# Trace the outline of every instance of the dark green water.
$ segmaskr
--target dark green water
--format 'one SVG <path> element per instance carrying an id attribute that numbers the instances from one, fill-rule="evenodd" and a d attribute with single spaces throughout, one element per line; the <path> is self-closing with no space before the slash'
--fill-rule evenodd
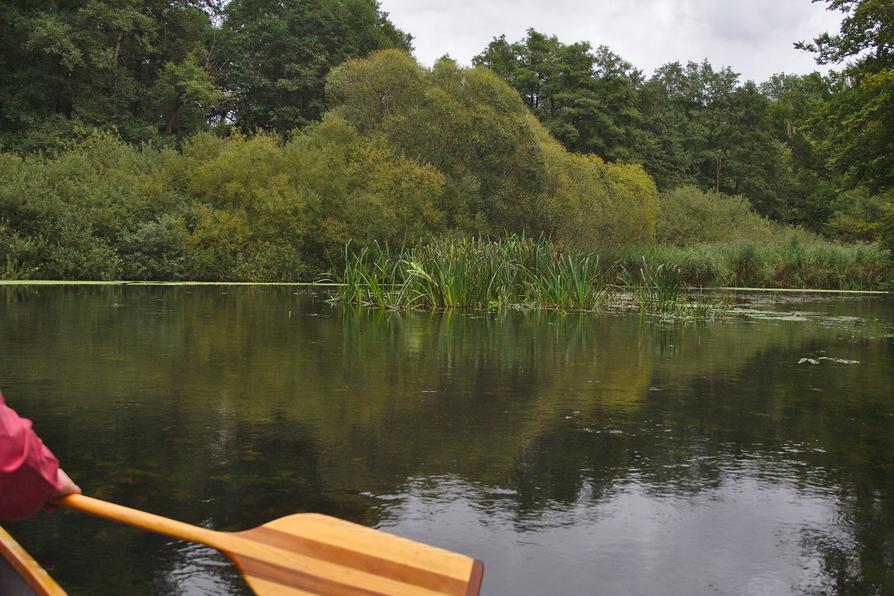
<path id="1" fill-rule="evenodd" d="M 27 416 L 85 493 L 208 527 L 241 530 L 292 512 L 319 511 L 476 556 L 486 562 L 484 594 L 683 594 L 894 593 L 894 302 L 889 298 L 832 298 L 751 305 L 759 315 L 704 325 L 669 324 L 633 316 L 542 313 L 462 314 L 360 311 L 327 305 L 323 294 L 283 287 L 0 286 L 0 383 L 9 404 Z M 56 512 L 6 526 L 74 594 L 225 593 L 245 590 L 238 576 L 213 552 L 74 513 Z"/>

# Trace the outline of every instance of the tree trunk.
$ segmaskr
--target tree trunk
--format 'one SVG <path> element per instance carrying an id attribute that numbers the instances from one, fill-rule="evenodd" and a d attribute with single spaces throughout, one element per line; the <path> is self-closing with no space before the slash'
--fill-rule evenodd
<path id="1" fill-rule="evenodd" d="M 719 153 L 716 159 L 715 178 L 715 192 L 719 192 L 721 165 L 722 155 Z"/>
<path id="2" fill-rule="evenodd" d="M 123 31 L 118 34 L 115 47 L 114 54 L 114 60 L 117 65 L 118 60 L 121 44 L 125 33 Z"/>
<path id="3" fill-rule="evenodd" d="M 182 103 L 178 101 L 173 109 L 169 115 L 166 125 L 164 134 L 168 136 L 172 135 L 173 128 L 176 122 L 179 110 L 182 106 Z"/>

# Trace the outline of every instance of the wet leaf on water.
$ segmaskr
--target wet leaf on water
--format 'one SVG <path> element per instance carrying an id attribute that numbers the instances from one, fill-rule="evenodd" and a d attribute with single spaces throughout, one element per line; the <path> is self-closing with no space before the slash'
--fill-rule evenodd
<path id="1" fill-rule="evenodd" d="M 850 360 L 839 358 L 831 357 L 827 357 L 823 356 L 818 358 L 818 360 L 826 360 L 841 364 L 858 364 L 861 362 L 857 360 Z"/>

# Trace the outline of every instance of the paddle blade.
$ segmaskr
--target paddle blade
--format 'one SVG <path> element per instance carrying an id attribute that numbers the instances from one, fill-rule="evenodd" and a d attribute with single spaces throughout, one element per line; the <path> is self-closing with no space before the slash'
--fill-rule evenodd
<path id="1" fill-rule="evenodd" d="M 254 529 L 230 534 L 233 540 L 220 547 L 237 565 L 251 588 L 259 595 L 311 594 L 344 595 L 475 595 L 479 593 L 483 570 L 482 562 L 469 557 L 324 515 L 314 514 L 296 514 L 276 520 Z"/>

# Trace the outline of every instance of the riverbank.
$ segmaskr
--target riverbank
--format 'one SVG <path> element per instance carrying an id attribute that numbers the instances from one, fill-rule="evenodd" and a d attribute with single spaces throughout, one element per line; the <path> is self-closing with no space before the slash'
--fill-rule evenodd
<path id="1" fill-rule="evenodd" d="M 872 245 L 843 245 L 815 239 L 805 242 L 795 235 L 784 241 L 758 243 L 754 241 L 703 243 L 685 247 L 655 245 L 618 251 L 577 249 L 547 240 L 511 235 L 494 241 L 464 237 L 443 238 L 394 249 L 374 243 L 372 249 L 348 244 L 333 270 L 315 280 L 292 282 L 260 281 L 197 281 L 141 280 L 96 281 L 58 280 L 0 280 L 0 284 L 52 285 L 63 284 L 158 285 L 179 286 L 218 285 L 280 285 L 330 288 L 332 301 L 385 308 L 542 309 L 594 311 L 600 309 L 635 311 L 677 318 L 715 318 L 727 311 L 733 292 L 799 292 L 886 293 L 894 276 L 887 251 Z"/>

